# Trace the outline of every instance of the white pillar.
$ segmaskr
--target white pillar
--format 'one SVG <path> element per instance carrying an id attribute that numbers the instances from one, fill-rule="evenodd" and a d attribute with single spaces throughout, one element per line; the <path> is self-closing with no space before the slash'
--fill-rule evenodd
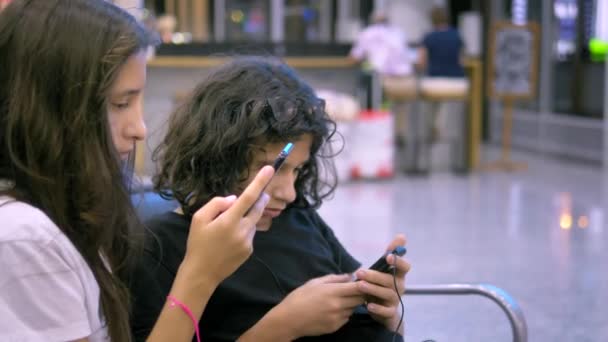
<path id="1" fill-rule="evenodd" d="M 387 10 L 387 0 L 374 0 L 373 4 L 373 11 L 382 12 L 386 12 Z"/>
<path id="2" fill-rule="evenodd" d="M 332 10 L 331 1 L 321 1 L 320 6 L 319 21 L 320 19 L 319 36 L 319 40 L 322 42 L 329 43 L 332 39 L 331 33 L 332 17 L 333 15 Z"/>
<path id="3" fill-rule="evenodd" d="M 271 41 L 275 43 L 279 43 L 284 41 L 285 24 L 284 2 L 281 0 L 271 0 L 270 5 L 271 5 L 270 14 L 270 25 Z"/>
<path id="4" fill-rule="evenodd" d="M 217 42 L 224 42 L 226 39 L 226 5 L 225 0 L 216 0 L 214 3 L 214 40 Z"/>
<path id="5" fill-rule="evenodd" d="M 512 0 L 512 22 L 517 25 L 522 25 L 526 23 L 527 21 L 527 7 L 528 3 L 527 0 Z"/>
<path id="6" fill-rule="evenodd" d="M 144 1 L 142 0 L 114 0 L 113 3 L 118 6 L 126 10 L 127 11 L 137 19 L 140 20 L 143 18 Z"/>
<path id="7" fill-rule="evenodd" d="M 539 86 L 538 95 L 539 93 L 539 112 L 537 118 L 538 129 L 537 144 L 537 150 L 543 153 L 546 151 L 547 123 L 549 121 L 553 111 L 553 69 L 554 39 L 553 28 L 554 22 L 553 15 L 553 0 L 542 0 L 541 30 L 542 34 L 539 36 L 540 40 Z"/>
<path id="8" fill-rule="evenodd" d="M 354 41 L 362 28 L 362 24 L 359 18 L 359 0 L 338 0 L 337 4 L 336 41 L 343 43 L 350 43 Z"/>
<path id="9" fill-rule="evenodd" d="M 604 40 L 608 40 L 608 1 L 600 0 L 596 2 L 595 14 L 596 16 L 594 24 L 594 33 L 595 38 L 598 38 Z"/>

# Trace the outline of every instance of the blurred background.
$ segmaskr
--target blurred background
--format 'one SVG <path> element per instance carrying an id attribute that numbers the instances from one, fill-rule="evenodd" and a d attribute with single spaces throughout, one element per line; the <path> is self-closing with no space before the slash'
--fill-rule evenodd
<path id="1" fill-rule="evenodd" d="M 336 121 L 342 138 L 331 141 L 334 148 L 343 150 L 335 160 L 340 184 L 334 197 L 323 204 L 321 213 L 350 252 L 366 266 L 376 260 L 396 232 L 408 236 L 408 258 L 413 267 L 407 279 L 409 286 L 432 284 L 491 284 L 506 290 L 524 311 L 530 341 L 608 341 L 608 326 L 608 280 L 608 235 L 605 216 L 608 205 L 608 134 L 605 55 L 608 50 L 608 0 L 114 0 L 156 33 L 160 44 L 150 48 L 145 106 L 149 137 L 138 149 L 136 169 L 146 187 L 156 170 L 150 154 L 163 136 L 169 113 L 211 69 L 237 54 L 277 56 L 290 65 L 326 100 L 327 110 Z M 412 341 L 513 341 L 509 320 L 498 307 L 482 297 L 406 296 L 406 339 Z M 369 39 L 379 32 L 388 39 Z M 0 0 L 0 9 L 11 0 Z"/>

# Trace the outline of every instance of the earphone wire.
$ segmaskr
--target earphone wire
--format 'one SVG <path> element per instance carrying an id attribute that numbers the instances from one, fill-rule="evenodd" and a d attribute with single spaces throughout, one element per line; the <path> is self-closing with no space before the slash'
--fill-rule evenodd
<path id="1" fill-rule="evenodd" d="M 404 305 L 401 294 L 398 289 L 396 278 L 396 267 L 392 266 L 392 270 L 394 285 L 395 292 L 399 300 L 401 309 L 401 313 L 399 322 L 394 332 L 392 341 L 394 342 L 396 337 L 403 322 L 404 314 Z"/>

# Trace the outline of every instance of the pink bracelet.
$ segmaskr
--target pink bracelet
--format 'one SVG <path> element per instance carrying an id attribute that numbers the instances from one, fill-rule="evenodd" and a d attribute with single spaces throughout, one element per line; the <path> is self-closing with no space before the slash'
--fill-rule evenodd
<path id="1" fill-rule="evenodd" d="M 197 339 L 198 342 L 201 342 L 200 334 L 199 330 L 198 321 L 188 306 L 178 300 L 172 296 L 168 294 L 167 298 L 170 302 L 169 306 L 173 307 L 178 306 L 188 315 L 191 320 L 194 327 Z"/>

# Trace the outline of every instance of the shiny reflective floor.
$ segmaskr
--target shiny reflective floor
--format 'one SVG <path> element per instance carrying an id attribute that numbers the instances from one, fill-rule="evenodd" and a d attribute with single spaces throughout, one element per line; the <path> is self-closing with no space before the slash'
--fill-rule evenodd
<path id="1" fill-rule="evenodd" d="M 405 233 L 408 239 L 408 257 L 413 267 L 407 279 L 408 284 L 470 283 L 489 283 L 506 290 L 521 304 L 527 319 L 529 341 L 608 341 L 608 234 L 604 209 L 608 200 L 603 184 L 607 185 L 601 167 L 542 157 L 535 154 L 515 153 L 513 158 L 528 162 L 529 171 L 512 173 L 486 172 L 463 176 L 435 172 L 427 177 L 398 177 L 393 180 L 342 184 L 333 199 L 327 201 L 319 211 L 349 251 L 365 265 L 370 265 L 385 249 L 392 236 L 399 232 Z M 455 297 L 405 296 L 406 340 L 411 341 L 513 341 L 507 318 L 497 305 L 484 298 L 475 296 Z M 484 155 L 488 160 L 497 151 L 485 149 Z"/>

